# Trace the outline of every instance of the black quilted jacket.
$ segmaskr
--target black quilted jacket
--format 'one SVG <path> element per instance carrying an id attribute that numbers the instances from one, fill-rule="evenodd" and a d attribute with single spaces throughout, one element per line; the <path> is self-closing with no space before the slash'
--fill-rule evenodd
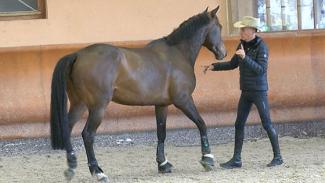
<path id="1" fill-rule="evenodd" d="M 250 42 L 240 41 L 243 45 L 246 55 L 243 61 L 238 55 L 234 55 L 231 60 L 227 62 L 215 63 L 213 64 L 214 68 L 213 71 L 231 70 L 237 68 L 239 65 L 240 75 L 240 89 L 243 91 L 267 91 L 268 89 L 267 75 L 268 59 L 268 49 L 265 43 L 260 37 L 256 36 L 256 38 Z M 237 48 L 238 50 L 240 47 L 240 43 Z"/>

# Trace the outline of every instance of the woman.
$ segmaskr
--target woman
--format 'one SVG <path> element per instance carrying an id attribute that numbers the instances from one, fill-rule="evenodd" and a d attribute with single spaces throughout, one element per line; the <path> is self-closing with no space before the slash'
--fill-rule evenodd
<path id="1" fill-rule="evenodd" d="M 228 168 L 238 168 L 242 167 L 241 154 L 244 136 L 244 127 L 252 105 L 253 103 L 257 107 L 262 123 L 263 127 L 266 131 L 271 142 L 274 155 L 273 159 L 267 166 L 272 166 L 281 165 L 283 162 L 280 152 L 278 140 L 278 136 L 272 125 L 269 112 L 269 107 L 267 95 L 268 87 L 267 77 L 268 53 L 268 49 L 264 41 L 256 35 L 259 25 L 259 19 L 249 16 L 245 16 L 242 20 L 235 23 L 233 27 L 240 28 L 240 35 L 241 39 L 234 56 L 232 58 L 229 62 L 215 63 L 204 68 L 204 73 L 208 70 L 215 71 L 232 70 L 239 67 L 240 73 L 240 83 L 241 95 L 238 106 L 237 113 L 237 118 L 235 124 L 235 145 L 233 157 L 228 162 L 220 164 L 221 167 Z"/>

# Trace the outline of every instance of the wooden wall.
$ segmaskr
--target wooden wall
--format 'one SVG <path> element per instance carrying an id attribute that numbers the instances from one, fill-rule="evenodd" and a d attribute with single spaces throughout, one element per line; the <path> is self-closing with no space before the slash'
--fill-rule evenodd
<path id="1" fill-rule="evenodd" d="M 301 32 L 297 33 L 263 34 L 270 50 L 269 76 L 271 115 L 274 122 L 290 122 L 325 119 L 325 32 Z M 80 45 L 59 45 L 28 47 L 0 48 L 0 139 L 47 136 L 49 132 L 50 86 L 53 69 L 59 58 L 66 54 L 86 46 L 86 44 Z M 194 95 L 195 102 L 206 122 L 210 127 L 214 126 L 233 125 L 236 115 L 236 109 L 240 93 L 239 86 L 239 70 L 224 72 L 210 72 L 203 76 L 201 66 L 214 62 L 213 55 L 203 48 L 195 66 L 195 70 L 197 78 L 197 85 Z M 105 120 L 99 129 L 99 132 L 118 133 L 116 132 L 150 130 L 155 129 L 154 107 L 129 107 L 111 103 L 108 108 Z M 170 107 L 170 114 L 168 120 L 168 128 L 182 128 L 194 127 L 193 123 L 173 107 Z M 225 42 L 229 55 L 227 59 L 234 53 L 234 49 L 238 43 L 238 37 L 226 37 Z M 112 44 L 127 46 L 142 46 L 147 42 L 117 42 Z M 249 123 L 259 123 L 259 119 L 254 108 L 249 118 Z M 83 126 L 82 122 L 76 127 L 75 134 L 81 132 Z"/>

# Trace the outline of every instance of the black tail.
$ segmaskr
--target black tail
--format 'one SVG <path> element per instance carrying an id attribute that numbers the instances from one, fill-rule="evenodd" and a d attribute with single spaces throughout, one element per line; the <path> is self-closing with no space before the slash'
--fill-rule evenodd
<path id="1" fill-rule="evenodd" d="M 68 125 L 67 102 L 67 96 L 66 92 L 67 84 L 67 80 L 71 71 L 73 63 L 75 62 L 77 56 L 76 54 L 72 54 L 64 57 L 58 62 L 53 73 L 51 89 L 51 102 L 50 117 L 51 139 L 51 144 L 53 149 L 65 149 L 65 141 L 67 140 L 69 132 Z"/>

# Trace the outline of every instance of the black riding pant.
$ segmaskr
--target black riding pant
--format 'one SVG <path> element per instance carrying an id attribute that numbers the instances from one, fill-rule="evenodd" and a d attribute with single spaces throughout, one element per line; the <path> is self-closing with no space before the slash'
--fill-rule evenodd
<path id="1" fill-rule="evenodd" d="M 276 132 L 272 125 L 270 117 L 268 100 L 266 91 L 253 91 L 255 92 L 249 91 L 242 91 L 238 107 L 237 118 L 235 124 L 235 142 L 234 157 L 238 162 L 241 158 L 241 152 L 243 143 L 244 135 L 244 127 L 251 108 L 253 103 L 257 107 L 262 123 L 263 127 L 266 131 L 271 142 L 274 155 L 274 157 L 280 156 L 280 150 L 278 141 L 278 137 Z"/>
<path id="2" fill-rule="evenodd" d="M 269 106 L 268 102 L 267 93 L 266 91 L 242 91 L 238 106 L 237 117 L 235 125 L 236 130 L 243 130 L 248 116 L 251 109 L 253 103 L 256 106 L 261 119 L 262 124 L 264 129 L 267 131 L 273 128 L 272 125 L 269 110 Z"/>

